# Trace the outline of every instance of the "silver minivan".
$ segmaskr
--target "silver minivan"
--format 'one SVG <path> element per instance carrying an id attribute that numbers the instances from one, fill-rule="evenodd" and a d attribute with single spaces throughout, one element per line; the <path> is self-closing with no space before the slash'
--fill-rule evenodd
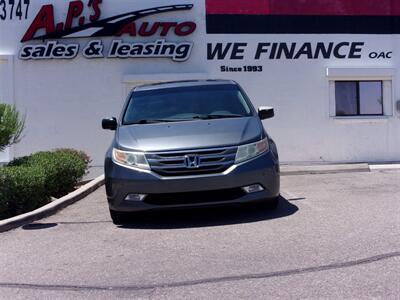
<path id="1" fill-rule="evenodd" d="M 115 136 L 105 158 L 105 185 L 111 216 L 114 223 L 119 224 L 126 222 L 130 212 L 160 209 L 224 205 L 231 204 L 260 203 L 272 208 L 277 207 L 280 190 L 280 173 L 277 149 L 274 142 L 264 129 L 261 120 L 274 117 L 274 109 L 267 107 L 261 107 L 256 111 L 242 88 L 235 81 L 221 80 L 203 80 L 199 81 L 183 81 L 153 84 L 135 87 L 127 98 L 119 118 L 104 119 L 101 126 L 105 129 L 115 130 Z"/>

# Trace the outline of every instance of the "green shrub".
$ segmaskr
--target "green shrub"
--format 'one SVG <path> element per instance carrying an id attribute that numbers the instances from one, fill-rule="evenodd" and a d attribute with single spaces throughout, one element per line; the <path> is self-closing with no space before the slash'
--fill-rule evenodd
<path id="1" fill-rule="evenodd" d="M 83 151 L 78 150 L 69 148 L 60 148 L 55 150 L 56 153 L 60 153 L 59 152 L 76 156 L 83 160 L 85 163 L 85 164 L 89 165 L 92 161 L 90 157 Z"/>
<path id="2" fill-rule="evenodd" d="M 42 206 L 48 202 L 51 196 L 58 198 L 63 196 L 74 190 L 75 187 L 87 171 L 90 158 L 83 152 L 70 149 L 60 149 L 49 152 L 40 152 L 27 156 L 16 159 L 10 163 L 6 167 L 0 168 L 0 219 L 5 218 L 30 211 Z"/>
<path id="3" fill-rule="evenodd" d="M 21 136 L 22 132 L 24 128 L 24 120 L 14 106 L 9 105 L 4 103 L 0 103 L 0 152 L 9 146 L 18 142 Z"/>
<path id="4" fill-rule="evenodd" d="M 74 190 L 76 185 L 86 173 L 88 168 L 88 156 L 78 151 L 70 149 L 64 150 L 58 150 L 51 152 L 39 152 L 29 156 L 20 158 L 15 160 L 8 165 L 13 166 L 38 166 L 43 169 L 46 177 L 46 188 L 50 196 L 58 198 Z"/>
<path id="5" fill-rule="evenodd" d="M 14 167 L 8 167 L 0 168 L 0 219 L 6 218 L 31 211 L 48 203 L 49 201 L 49 196 L 45 187 L 46 177 L 43 169 L 38 166 L 16 166 Z"/>

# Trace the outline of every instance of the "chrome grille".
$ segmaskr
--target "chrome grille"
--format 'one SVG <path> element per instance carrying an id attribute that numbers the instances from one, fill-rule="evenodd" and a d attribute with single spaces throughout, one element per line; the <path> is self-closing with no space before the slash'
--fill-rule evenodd
<path id="1" fill-rule="evenodd" d="M 212 174 L 224 172 L 227 169 L 234 164 L 237 148 L 238 147 L 227 147 L 225 148 L 217 148 L 201 149 L 178 151 L 171 151 L 150 153 L 146 153 L 146 157 L 152 170 L 158 174 L 164 176 L 183 176 L 203 174 Z M 198 157 L 199 165 L 194 168 L 187 165 L 186 161 L 188 157 L 194 157 Z"/>

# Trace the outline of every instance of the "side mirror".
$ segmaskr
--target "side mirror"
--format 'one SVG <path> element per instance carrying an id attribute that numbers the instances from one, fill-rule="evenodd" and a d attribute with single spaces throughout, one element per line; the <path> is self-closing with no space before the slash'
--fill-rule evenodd
<path id="1" fill-rule="evenodd" d="M 274 108 L 270 107 L 268 107 L 262 106 L 264 107 L 259 107 L 258 111 L 258 115 L 261 120 L 269 119 L 274 117 Z"/>
<path id="2" fill-rule="evenodd" d="M 106 130 L 116 130 L 117 128 L 117 122 L 116 118 L 112 117 L 114 118 L 103 119 L 102 122 L 102 128 Z"/>

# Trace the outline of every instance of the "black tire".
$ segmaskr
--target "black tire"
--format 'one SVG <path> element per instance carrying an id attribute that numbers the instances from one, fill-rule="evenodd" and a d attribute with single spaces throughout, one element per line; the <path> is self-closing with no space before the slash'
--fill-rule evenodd
<path id="1" fill-rule="evenodd" d="M 110 215 L 112 220 L 115 225 L 122 225 L 128 222 L 129 220 L 128 216 L 129 217 L 128 213 L 122 212 L 120 212 L 114 211 L 110 209 Z"/>

